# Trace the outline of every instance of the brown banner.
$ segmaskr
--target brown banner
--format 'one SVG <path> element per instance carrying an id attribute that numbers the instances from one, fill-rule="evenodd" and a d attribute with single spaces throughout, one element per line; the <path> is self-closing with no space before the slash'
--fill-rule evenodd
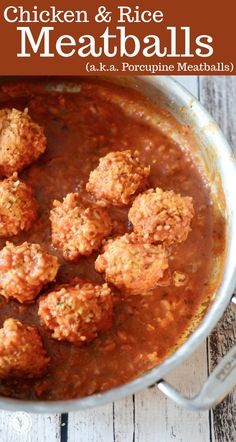
<path id="1" fill-rule="evenodd" d="M 236 74 L 235 27 L 235 1 L 231 0 L 223 4 L 210 0 L 200 0 L 196 2 L 188 0 L 130 1 L 74 0 L 62 1 L 56 0 L 52 2 L 44 0 L 37 1 L 27 0 L 10 2 L 2 0 L 0 7 L 0 29 L 1 75 L 74 75 L 83 74 L 90 75 L 107 73 L 112 74 L 132 75 L 136 74 L 151 75 L 155 74 L 162 75 L 232 75 Z"/>

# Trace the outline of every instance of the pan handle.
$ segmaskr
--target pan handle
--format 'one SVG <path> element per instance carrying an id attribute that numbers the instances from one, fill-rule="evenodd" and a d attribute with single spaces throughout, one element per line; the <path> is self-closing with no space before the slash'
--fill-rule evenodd
<path id="1" fill-rule="evenodd" d="M 188 398 L 184 396 L 165 380 L 160 380 L 157 384 L 158 388 L 169 398 L 176 402 L 178 405 L 191 410 L 208 410 L 214 407 L 223 400 L 236 384 L 236 344 L 222 359 L 220 362 L 212 372 L 198 394 L 192 398 Z M 235 294 L 231 301 L 236 305 L 236 298 Z"/>

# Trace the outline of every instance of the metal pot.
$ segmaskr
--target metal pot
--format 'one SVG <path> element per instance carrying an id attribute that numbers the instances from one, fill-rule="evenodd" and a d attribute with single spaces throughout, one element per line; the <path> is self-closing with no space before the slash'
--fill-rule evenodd
<path id="1" fill-rule="evenodd" d="M 163 379 L 164 376 L 184 361 L 206 338 L 219 320 L 231 299 L 236 283 L 236 261 L 235 257 L 236 243 L 236 209 L 234 187 L 231 183 L 236 183 L 236 163 L 229 145 L 215 122 L 194 97 L 170 77 L 143 77 L 135 77 L 117 78 L 111 80 L 137 89 L 170 112 L 178 121 L 191 127 L 196 141 L 196 145 L 193 152 L 199 162 L 199 167 L 203 167 L 211 183 L 212 193 L 215 204 L 221 212 L 224 212 L 227 228 L 227 242 L 225 254 L 220 257 L 213 263 L 212 276 L 214 280 L 210 305 L 198 324 L 194 323 L 188 337 L 180 347 L 161 364 L 131 382 L 101 394 L 96 394 L 85 398 L 62 401 L 47 402 L 43 401 L 36 402 L 4 398 L 0 398 L 0 408 L 13 411 L 18 410 L 40 413 L 48 413 L 74 411 L 98 406 L 121 398 L 134 393 L 156 383 L 161 391 L 181 405 L 194 410 L 208 409 L 214 406 L 224 398 L 236 383 L 236 346 L 233 347 L 211 374 L 198 395 L 191 399 L 185 398 Z M 170 135 L 177 138 L 179 134 L 174 132 Z"/>

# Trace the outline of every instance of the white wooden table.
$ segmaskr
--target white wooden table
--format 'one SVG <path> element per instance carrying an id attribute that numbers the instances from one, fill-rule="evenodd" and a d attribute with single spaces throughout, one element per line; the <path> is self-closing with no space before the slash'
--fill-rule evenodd
<path id="1" fill-rule="evenodd" d="M 30 415 L 22 418 L 17 415 L 0 411 L 0 442 L 52 442 L 56 441 L 69 442 L 212 442 L 236 442 L 236 390 L 229 395 L 225 401 L 214 410 L 209 412 L 191 412 L 181 409 L 166 398 L 155 387 L 120 401 L 97 409 L 63 415 Z M 224 317 L 207 340 L 193 355 L 188 361 L 168 376 L 172 383 L 187 395 L 193 395 L 200 387 L 208 373 L 236 339 L 236 318 L 230 307 Z M 236 77 L 193 77 L 177 77 L 178 81 L 185 85 L 193 94 L 197 96 L 218 122 L 236 153 Z"/>

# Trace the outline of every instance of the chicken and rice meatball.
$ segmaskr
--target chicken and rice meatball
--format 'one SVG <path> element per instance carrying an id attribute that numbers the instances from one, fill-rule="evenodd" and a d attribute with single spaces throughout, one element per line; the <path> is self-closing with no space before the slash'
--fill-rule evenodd
<path id="1" fill-rule="evenodd" d="M 13 298 L 17 299 L 20 303 L 31 302 L 39 293 L 46 284 L 53 281 L 57 274 L 59 268 L 59 264 L 56 257 L 46 253 L 40 245 L 36 244 L 32 244 L 25 242 L 18 246 L 16 246 L 8 241 L 6 245 L 0 252 L 0 294 L 3 295 L 6 299 Z"/>
<path id="2" fill-rule="evenodd" d="M 88 255 L 100 248 L 103 239 L 109 235 L 112 229 L 112 222 L 110 217 L 105 209 L 91 204 L 89 206 L 82 201 L 77 193 L 70 193 L 64 198 L 63 202 L 55 201 L 53 202 L 54 207 L 50 213 L 50 218 L 52 226 L 52 243 L 62 254 L 65 260 L 72 261 L 76 260 L 82 255 L 88 256 Z"/>
<path id="3" fill-rule="evenodd" d="M 22 112 L 16 109 L 6 109 L 8 108 L 0 110 L 0 175 L 9 176 L 13 173 L 21 170 L 39 157 L 46 150 L 46 138 L 42 127 L 32 121 L 26 110 Z"/>
<path id="4" fill-rule="evenodd" d="M 41 297 L 39 305 L 39 314 L 43 322 L 49 329 L 54 331 L 52 335 L 55 339 L 68 341 L 78 346 L 80 346 L 96 338 L 99 333 L 106 331 L 111 327 L 112 321 L 113 295 L 107 284 L 99 284 L 83 281 L 77 278 L 73 283 L 61 287 L 45 296 Z"/>
<path id="5" fill-rule="evenodd" d="M 144 293 L 158 286 L 163 284 L 168 266 L 168 258 L 166 249 L 161 245 L 144 244 L 133 234 L 125 234 L 125 235 L 108 241 L 104 248 L 104 253 L 99 255 L 95 263 L 95 269 L 99 272 L 105 274 L 106 281 L 113 284 L 119 289 L 134 295 Z"/>
<path id="6" fill-rule="evenodd" d="M 185 241 L 191 229 L 190 224 L 194 215 L 194 211 L 192 197 L 184 197 L 171 191 L 164 191 L 160 188 L 151 189 L 140 195 L 135 199 L 128 215 L 134 229 L 134 232 L 141 237 L 146 242 L 157 243 L 162 242 L 166 245 L 168 245 Z"/>
<path id="7" fill-rule="evenodd" d="M 4 321 L 3 328 L 0 329 L 0 378 L 16 377 L 25 378 L 37 378 L 43 376 L 47 371 L 50 361 L 50 357 L 47 356 L 40 336 L 36 327 L 26 325 L 15 319 L 11 318 Z"/>
<path id="8" fill-rule="evenodd" d="M 150 167 L 143 165 L 140 161 L 138 152 L 133 153 L 129 150 L 125 151 L 111 152 L 104 157 L 100 159 L 98 167 L 90 173 L 89 180 L 86 187 L 87 191 L 91 193 L 97 200 L 100 204 L 106 206 L 110 205 L 119 206 L 127 205 L 139 190 L 140 191 L 145 189 L 147 182 L 147 178 L 150 172 Z"/>
<path id="9" fill-rule="evenodd" d="M 31 186 L 19 179 L 16 173 L 13 176 L 0 182 L 0 237 L 8 237 L 16 235 L 24 230 L 29 230 L 37 215 L 37 208 L 38 206 Z"/>

